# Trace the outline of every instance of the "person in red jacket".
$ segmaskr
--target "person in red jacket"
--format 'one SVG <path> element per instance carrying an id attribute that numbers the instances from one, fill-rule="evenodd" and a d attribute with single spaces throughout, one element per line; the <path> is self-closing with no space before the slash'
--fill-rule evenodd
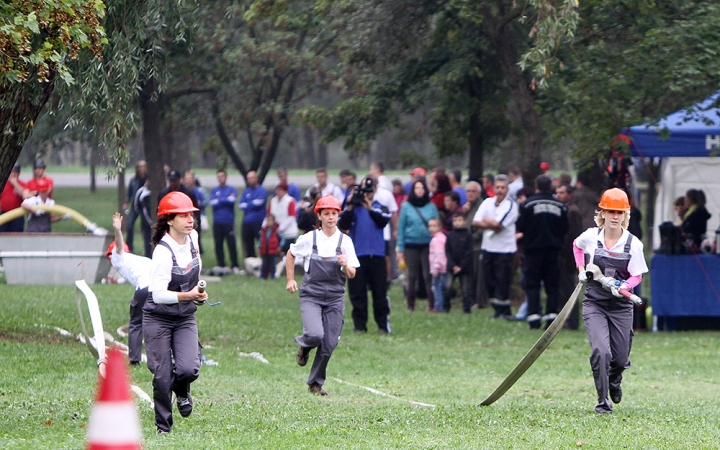
<path id="1" fill-rule="evenodd" d="M 275 270 L 276 258 L 283 244 L 283 239 L 279 233 L 279 227 L 275 220 L 275 218 L 271 213 L 266 216 L 265 224 L 260 231 L 260 246 L 259 250 L 262 260 L 261 273 L 260 278 L 264 279 L 271 278 L 275 278 Z"/>

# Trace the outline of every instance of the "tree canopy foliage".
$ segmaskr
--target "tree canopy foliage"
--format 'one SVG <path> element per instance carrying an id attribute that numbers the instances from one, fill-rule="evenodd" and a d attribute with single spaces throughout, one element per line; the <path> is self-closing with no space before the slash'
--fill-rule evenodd
<path id="1" fill-rule="evenodd" d="M 0 5 L 0 183 L 4 184 L 40 112 L 50 97 L 58 79 L 68 86 L 75 81 L 69 66 L 73 60 L 100 58 L 102 45 L 108 43 L 100 22 L 105 12 L 102 1 L 86 0 L 67 0 L 60 2 L 45 0 L 11 0 Z"/>

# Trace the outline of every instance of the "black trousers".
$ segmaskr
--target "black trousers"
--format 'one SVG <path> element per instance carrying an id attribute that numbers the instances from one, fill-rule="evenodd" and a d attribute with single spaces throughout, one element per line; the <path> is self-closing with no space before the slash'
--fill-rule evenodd
<path id="1" fill-rule="evenodd" d="M 564 263 L 561 258 L 559 273 L 560 274 L 558 310 L 561 310 L 565 305 L 569 299 L 578 283 L 578 273 L 573 260 L 572 264 Z M 579 330 L 579 313 L 581 301 L 578 299 L 565 325 L 565 328 L 573 330 Z"/>
<path id="2" fill-rule="evenodd" d="M 135 209 L 130 206 L 128 214 L 126 218 L 126 237 L 125 241 L 129 248 L 132 253 L 134 249 L 134 229 L 135 223 L 139 216 L 138 212 L 134 210 Z"/>
<path id="3" fill-rule="evenodd" d="M 236 236 L 234 228 L 234 224 L 213 223 L 213 232 L 215 247 L 216 261 L 218 266 L 222 267 L 226 267 L 225 262 L 224 243 L 227 241 L 231 267 L 239 267 L 236 242 Z"/>
<path id="4" fill-rule="evenodd" d="M 143 216 L 140 217 L 141 229 L 141 233 L 143 238 L 144 244 L 144 255 L 149 258 L 152 258 L 152 244 L 151 239 L 152 227 L 152 223 L 148 223 Z"/>
<path id="5" fill-rule="evenodd" d="M 276 255 L 262 255 L 261 258 L 262 261 L 260 278 L 265 279 L 269 278 L 274 279 L 275 277 L 275 272 L 276 268 L 275 265 L 276 259 Z"/>
<path id="6" fill-rule="evenodd" d="M 451 305 L 451 300 L 449 293 L 455 290 L 449 288 L 454 288 L 455 280 L 459 280 L 459 284 L 462 292 L 463 300 L 463 311 L 466 313 L 470 313 L 474 301 L 474 297 L 472 289 L 472 274 L 466 273 L 452 274 L 448 272 L 449 279 L 448 294 L 445 298 L 445 310 L 449 312 Z"/>
<path id="7" fill-rule="evenodd" d="M 485 284 L 482 263 L 482 251 L 478 250 L 473 250 L 473 272 L 471 278 L 471 291 L 474 303 L 480 308 L 484 308 L 487 306 L 488 300 L 487 290 Z"/>
<path id="8" fill-rule="evenodd" d="M 252 257 L 256 257 L 255 244 L 255 240 L 258 239 L 258 235 L 262 227 L 262 221 L 257 223 L 243 223 L 242 226 L 241 236 L 244 254 L 244 258 Z"/>
<path id="9" fill-rule="evenodd" d="M 140 289 L 136 289 L 134 296 L 130 304 L 130 317 L 128 337 L 129 359 L 130 363 L 140 363 L 142 356 L 143 328 L 143 308 L 148 296 L 148 287 Z"/>
<path id="10" fill-rule="evenodd" d="M 372 293 L 374 318 L 380 330 L 390 331 L 389 326 L 389 316 L 390 310 L 388 301 L 386 297 L 387 291 L 387 268 L 384 256 L 359 256 L 360 267 L 356 269 L 356 274 L 354 278 L 348 280 L 348 290 L 353 308 L 352 314 L 355 330 L 366 330 L 368 318 L 368 295 L 367 291 L 369 286 Z"/>
<path id="11" fill-rule="evenodd" d="M 512 280 L 513 265 L 514 253 L 496 253 L 483 251 L 482 258 L 483 273 L 485 280 L 486 290 L 489 298 L 493 298 L 499 300 L 509 300 L 510 285 Z"/>
<path id="12" fill-rule="evenodd" d="M 523 267 L 525 272 L 524 287 L 528 302 L 528 321 L 532 321 L 536 316 L 538 321 L 542 315 L 542 306 L 540 302 L 540 296 L 541 282 L 544 286 L 547 297 L 547 301 L 545 309 L 545 314 L 557 314 L 558 310 L 559 288 L 559 249 L 542 249 L 544 250 L 526 251 L 523 260 Z"/>

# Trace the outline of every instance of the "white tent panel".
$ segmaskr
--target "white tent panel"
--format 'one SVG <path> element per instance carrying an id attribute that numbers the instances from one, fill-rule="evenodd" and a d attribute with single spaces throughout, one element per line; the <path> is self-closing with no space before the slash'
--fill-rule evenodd
<path id="1" fill-rule="evenodd" d="M 712 216 L 708 221 L 707 234 L 711 239 L 715 239 L 715 231 L 720 225 L 720 157 L 669 157 L 663 159 L 660 182 L 655 207 L 653 239 L 653 248 L 659 248 L 660 240 L 658 226 L 665 221 L 675 222 L 677 218 L 674 207 L 674 201 L 677 197 L 684 196 L 688 189 L 701 189 L 705 193 L 707 201 L 706 208 Z"/>

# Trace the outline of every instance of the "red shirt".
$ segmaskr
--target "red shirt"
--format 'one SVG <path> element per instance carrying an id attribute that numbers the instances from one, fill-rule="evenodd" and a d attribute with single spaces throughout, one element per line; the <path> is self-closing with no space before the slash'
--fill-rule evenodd
<path id="1" fill-rule="evenodd" d="M 15 191 L 14 186 L 8 181 L 5 185 L 1 195 L 0 193 L 0 209 L 3 212 L 7 212 L 17 208 L 21 206 L 23 200 L 22 196 L 18 195 Z M 23 188 L 27 188 L 26 183 L 19 180 L 18 182 Z"/>
<path id="2" fill-rule="evenodd" d="M 38 180 L 35 179 L 35 178 L 31 178 L 26 184 L 26 188 L 31 191 L 37 191 L 37 187 L 36 185 Z M 52 198 L 52 193 L 54 185 L 53 180 L 52 178 L 45 176 L 44 175 L 41 179 L 48 183 L 50 188 L 49 193 L 50 191 L 49 197 Z"/>

